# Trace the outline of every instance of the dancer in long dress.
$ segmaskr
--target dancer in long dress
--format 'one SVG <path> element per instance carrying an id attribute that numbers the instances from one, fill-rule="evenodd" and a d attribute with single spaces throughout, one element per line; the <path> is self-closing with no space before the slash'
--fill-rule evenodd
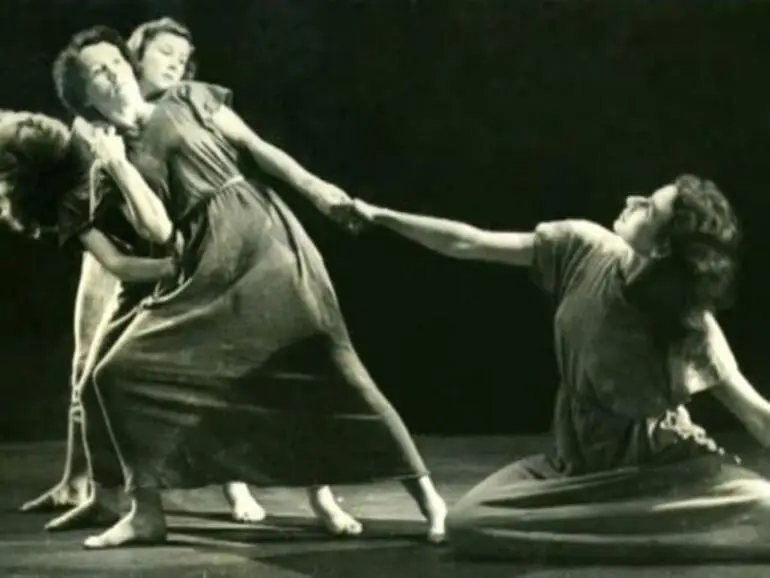
<path id="1" fill-rule="evenodd" d="M 110 530 L 86 540 L 86 548 L 102 548 L 165 539 L 166 527 L 158 492 L 163 487 L 193 487 L 236 478 L 258 485 L 307 486 L 401 480 L 427 518 L 429 540 L 443 540 L 445 507 L 402 420 L 377 388 L 355 352 L 321 256 L 288 207 L 267 187 L 246 181 L 238 168 L 239 151 L 248 151 L 265 171 L 287 181 L 330 217 L 352 201 L 340 189 L 308 173 L 289 156 L 259 138 L 228 106 L 230 92 L 204 83 L 182 83 L 151 104 L 141 97 L 125 48 L 117 33 L 98 27 L 76 35 L 55 62 L 55 78 L 61 98 L 77 115 L 107 119 L 125 137 L 127 152 L 118 137 L 95 133 L 88 137 L 144 229 L 160 242 L 183 237 L 182 277 L 144 306 L 123 330 L 113 335 L 114 344 L 102 353 L 83 402 L 90 415 L 103 417 L 122 465 L 126 490 L 132 499 L 132 511 Z M 171 214 L 175 232 L 164 229 L 141 197 L 155 191 Z M 117 482 L 94 462 L 95 480 L 108 487 Z M 95 496 L 80 512 L 86 514 L 97 501 Z"/>
<path id="2" fill-rule="evenodd" d="M 755 390 L 742 373 L 715 318 L 715 310 L 728 303 L 734 278 L 740 226 L 727 200 L 711 181 L 684 175 L 648 196 L 632 196 L 610 231 L 589 221 L 571 220 L 541 223 L 533 232 L 495 232 L 452 221 L 398 212 L 357 201 L 356 213 L 446 256 L 529 268 L 556 308 L 554 323 L 556 356 L 561 377 L 553 423 L 555 453 L 525 458 L 499 470 L 473 488 L 450 509 L 447 538 L 457 552 L 471 556 L 506 558 L 567 556 L 625 560 L 737 558 L 770 555 L 770 483 L 760 475 L 745 468 L 692 421 L 685 404 L 697 392 L 710 391 L 730 409 L 763 446 L 770 446 L 770 404 Z"/>
<path id="3" fill-rule="evenodd" d="M 99 325 L 104 316 L 113 314 L 119 287 L 118 279 L 101 265 L 91 252 L 84 250 L 74 310 L 74 351 L 70 378 L 71 398 L 68 416 L 67 448 L 63 475 L 58 483 L 38 497 L 23 504 L 20 510 L 31 512 L 74 507 L 86 502 L 90 489 L 90 481 L 80 427 L 82 418 L 79 387 L 83 382 L 83 369 Z M 192 56 L 194 48 L 190 31 L 171 17 L 144 22 L 133 31 L 127 43 L 137 67 L 142 93 L 148 98 L 155 98 L 169 88 L 183 80 L 193 78 L 196 66 Z M 265 518 L 266 512 L 254 498 L 246 484 L 238 482 L 226 483 L 223 489 L 234 519 L 241 522 L 258 522 Z M 130 291 L 136 303 L 153 289 L 153 283 L 144 283 Z M 66 527 L 67 518 L 59 517 L 46 524 L 47 529 L 62 529 Z M 87 204 L 80 204 L 81 210 L 88 210 Z M 349 530 L 360 531 L 360 527 L 351 526 Z"/>

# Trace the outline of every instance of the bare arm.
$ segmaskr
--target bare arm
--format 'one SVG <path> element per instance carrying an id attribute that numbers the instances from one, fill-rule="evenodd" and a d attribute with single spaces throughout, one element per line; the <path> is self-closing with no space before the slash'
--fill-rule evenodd
<path id="1" fill-rule="evenodd" d="M 212 116 L 212 120 L 219 131 L 233 144 L 249 151 L 259 166 L 268 173 L 282 180 L 295 188 L 313 203 L 323 209 L 334 203 L 348 200 L 347 195 L 341 190 L 311 173 L 285 152 L 264 140 L 255 132 L 233 110 L 226 106 L 220 106 Z"/>
<path id="2" fill-rule="evenodd" d="M 171 239 L 173 232 L 173 225 L 162 202 L 150 188 L 137 170 L 126 158 L 110 160 L 105 167 L 122 192 L 127 205 L 125 213 L 140 235 L 156 244 L 166 244 Z"/>
<path id="3" fill-rule="evenodd" d="M 172 258 L 165 258 L 159 259 L 135 257 L 123 254 L 117 248 L 104 234 L 94 228 L 80 235 L 80 239 L 83 245 L 96 259 L 104 268 L 120 280 L 124 282 L 151 282 L 174 277 L 176 273 L 176 264 Z"/>
<path id="4" fill-rule="evenodd" d="M 752 385 L 742 373 L 724 335 L 713 317 L 710 314 L 707 318 L 710 351 L 717 365 L 720 378 L 719 382 L 708 390 L 732 413 L 736 416 L 759 443 L 766 447 L 770 447 L 770 403 Z"/>
<path id="5" fill-rule="evenodd" d="M 99 179 L 106 173 L 122 193 L 126 206 L 124 212 L 141 236 L 157 244 L 165 244 L 172 235 L 173 227 L 163 204 L 133 165 L 127 160 L 122 139 L 109 127 L 96 127 L 79 117 L 73 124 L 73 134 L 76 138 L 81 154 L 90 156 L 89 166 L 90 188 L 97 186 Z"/>
<path id="6" fill-rule="evenodd" d="M 535 234 L 531 232 L 498 232 L 483 230 L 465 223 L 432 217 L 404 213 L 370 205 L 356 199 L 355 204 L 357 211 L 373 222 L 386 227 L 411 240 L 445 256 L 460 259 L 496 262 L 519 266 L 531 266 L 534 256 L 534 246 Z"/>

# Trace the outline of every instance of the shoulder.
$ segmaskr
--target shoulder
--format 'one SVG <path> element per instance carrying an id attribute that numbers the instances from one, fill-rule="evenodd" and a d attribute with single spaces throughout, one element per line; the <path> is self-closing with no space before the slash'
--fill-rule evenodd
<path id="1" fill-rule="evenodd" d="M 203 104 L 209 101 L 219 101 L 220 104 L 229 104 L 232 98 L 232 91 L 228 88 L 220 85 L 196 81 L 184 81 L 169 89 L 160 100 L 161 103 L 177 103 L 182 102 L 188 104 Z"/>
<path id="2" fill-rule="evenodd" d="M 600 246 L 612 249 L 622 247 L 622 241 L 616 234 L 601 225 L 585 219 L 567 219 L 556 221 L 542 222 L 536 226 L 535 232 L 540 241 L 572 244 L 589 247 Z"/>

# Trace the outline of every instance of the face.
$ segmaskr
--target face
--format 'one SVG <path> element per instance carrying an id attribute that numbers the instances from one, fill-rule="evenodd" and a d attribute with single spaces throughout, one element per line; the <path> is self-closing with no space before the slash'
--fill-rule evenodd
<path id="1" fill-rule="evenodd" d="M 81 62 L 85 71 L 87 100 L 90 105 L 109 118 L 112 114 L 141 101 L 141 94 L 132 68 L 121 52 L 115 45 L 105 42 L 86 46 L 80 53 Z"/>
<path id="2" fill-rule="evenodd" d="M 621 237 L 638 253 L 644 255 L 652 255 L 661 250 L 656 241 L 661 230 L 669 221 L 673 214 L 673 207 L 677 194 L 677 189 L 675 185 L 671 184 L 663 187 L 648 196 L 629 196 L 626 201 L 626 207 L 615 221 L 613 227 L 614 231 Z"/>
<path id="3" fill-rule="evenodd" d="M 147 43 L 140 63 L 141 87 L 144 94 L 150 96 L 165 91 L 181 81 L 187 68 L 192 51 L 190 43 L 184 38 L 176 34 L 165 32 L 159 32 Z"/>

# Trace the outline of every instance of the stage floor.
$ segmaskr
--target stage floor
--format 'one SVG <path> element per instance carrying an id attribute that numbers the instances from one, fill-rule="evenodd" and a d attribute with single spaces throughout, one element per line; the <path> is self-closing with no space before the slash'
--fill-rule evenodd
<path id="1" fill-rule="evenodd" d="M 421 541 L 422 532 L 417 511 L 400 487 L 394 484 L 335 488 L 346 508 L 365 522 L 365 536 L 355 539 L 342 540 L 326 537 L 315 525 L 302 490 L 280 490 L 257 491 L 257 497 L 272 515 L 260 525 L 244 526 L 228 522 L 226 504 L 218 488 L 166 493 L 165 498 L 171 534 L 169 543 L 161 547 L 85 552 L 80 546 L 88 531 L 48 534 L 41 528 L 50 515 L 17 513 L 18 505 L 50 486 L 59 477 L 64 446 L 58 442 L 0 446 L 0 576 L 29 577 L 120 576 L 170 578 L 175 577 L 348 578 L 612 578 L 647 578 L 665 576 L 708 578 L 762 578 L 770 574 L 770 565 L 620 567 L 616 566 L 568 567 L 475 563 L 454 560 L 447 548 L 427 545 Z M 517 458 L 544 449 L 547 442 L 543 437 L 419 438 L 419 444 L 445 498 L 452 503 L 474 483 L 493 470 Z M 767 474 L 768 465 L 758 464 Z"/>

